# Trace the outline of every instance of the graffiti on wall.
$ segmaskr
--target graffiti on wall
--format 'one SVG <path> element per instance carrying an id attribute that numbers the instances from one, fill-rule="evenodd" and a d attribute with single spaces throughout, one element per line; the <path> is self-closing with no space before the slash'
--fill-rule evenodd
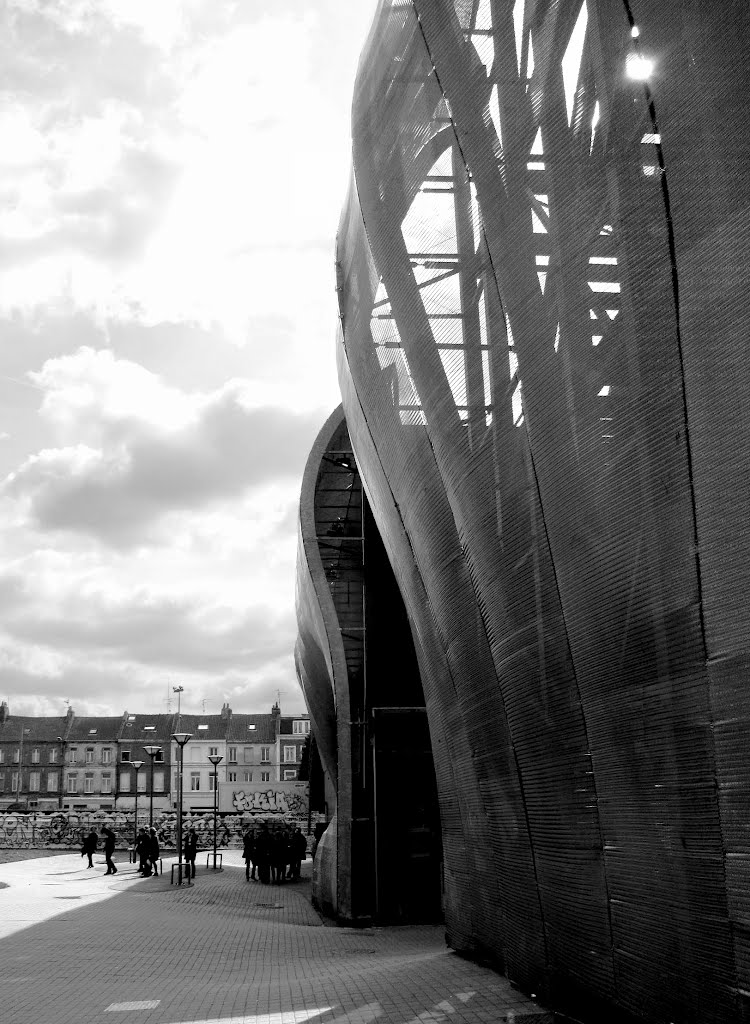
<path id="1" fill-rule="evenodd" d="M 136 829 L 149 826 L 149 814 L 139 814 L 137 825 L 132 812 L 108 812 L 102 811 L 80 812 L 66 811 L 51 813 L 16 813 L 0 814 L 0 848 L 52 848 L 73 850 L 81 847 L 83 837 L 93 830 L 99 835 L 103 826 L 110 827 L 117 837 L 117 849 L 125 850 L 132 844 Z M 307 803 L 303 793 L 269 791 L 265 793 L 246 794 L 248 806 L 238 806 L 234 813 L 218 813 L 215 824 L 217 848 L 241 848 L 243 832 L 249 824 L 255 825 L 263 821 L 302 827 L 307 832 Z M 186 812 L 183 816 L 183 829 L 194 828 L 197 832 L 199 849 L 212 849 L 214 840 L 214 813 Z M 174 850 L 177 821 L 176 811 L 154 814 L 153 823 L 162 850 Z M 265 801 L 254 798 L 266 797 Z"/>
<path id="2" fill-rule="evenodd" d="M 307 814 L 307 803 L 304 793 L 269 789 L 264 791 L 246 792 L 242 790 L 233 792 L 232 801 L 233 806 L 237 811 L 261 814 L 286 815 L 298 816 Z"/>

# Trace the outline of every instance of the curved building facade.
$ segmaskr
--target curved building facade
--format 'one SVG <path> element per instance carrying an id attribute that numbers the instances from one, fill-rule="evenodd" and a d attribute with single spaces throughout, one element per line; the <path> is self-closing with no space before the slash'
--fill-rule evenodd
<path id="1" fill-rule="evenodd" d="M 735 0 L 717 5 L 623 0 L 382 0 L 360 63 L 353 104 L 353 175 L 338 234 L 339 376 L 349 435 L 368 500 L 407 612 L 429 725 L 441 818 L 444 914 L 450 943 L 463 952 L 492 958 L 518 985 L 561 1007 L 593 1007 L 660 1022 L 732 1022 L 750 1019 L 750 769 L 748 754 L 750 639 L 750 446 L 748 316 L 743 282 L 748 276 L 750 8 Z"/>

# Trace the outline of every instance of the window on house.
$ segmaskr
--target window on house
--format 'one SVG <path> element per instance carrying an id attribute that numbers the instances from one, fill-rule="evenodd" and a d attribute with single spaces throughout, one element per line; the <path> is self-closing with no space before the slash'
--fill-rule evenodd
<path id="1" fill-rule="evenodd" d="M 261 762 L 270 762 L 270 747 L 266 746 L 261 747 Z"/>
<path id="2" fill-rule="evenodd" d="M 164 761 L 164 752 L 162 748 L 156 752 L 155 761 L 163 763 Z"/>
<path id="3" fill-rule="evenodd" d="M 268 771 L 262 771 L 261 774 L 261 782 L 270 782 L 270 772 Z"/>
<path id="4" fill-rule="evenodd" d="M 77 748 L 72 746 L 69 750 L 69 763 L 74 764 L 77 760 Z"/>
<path id="5" fill-rule="evenodd" d="M 296 753 L 296 746 L 292 745 L 285 745 L 283 748 L 283 759 L 285 763 L 294 762 L 297 760 Z"/>
<path id="6" fill-rule="evenodd" d="M 218 772 L 211 772 L 209 776 L 209 790 L 212 792 L 217 789 L 218 776 Z"/>
<path id="7" fill-rule="evenodd" d="M 231 782 L 237 782 L 237 774 L 239 774 L 235 771 L 233 772 L 228 772 L 228 781 Z"/>
<path id="8" fill-rule="evenodd" d="M 55 746 L 49 749 L 49 763 L 54 764 L 58 762 L 58 750 Z"/>
<path id="9" fill-rule="evenodd" d="M 248 746 L 243 748 L 243 760 L 245 764 L 253 763 L 252 748 Z"/>
<path id="10" fill-rule="evenodd" d="M 284 770 L 284 780 L 287 781 L 296 779 L 297 773 L 295 770 Z"/>
<path id="11" fill-rule="evenodd" d="M 33 748 L 31 759 L 32 763 L 37 764 L 40 762 L 40 753 L 39 748 Z"/>
<path id="12" fill-rule="evenodd" d="M 57 792 L 58 788 L 58 772 L 55 771 L 47 773 L 47 792 Z"/>
<path id="13" fill-rule="evenodd" d="M 121 750 L 121 761 L 126 762 L 130 762 L 131 758 L 131 752 L 129 748 Z"/>
<path id="14" fill-rule="evenodd" d="M 137 776 L 137 789 L 139 793 L 146 792 L 147 788 L 147 780 L 146 773 L 138 771 Z"/>
<path id="15" fill-rule="evenodd" d="M 218 747 L 212 746 L 210 747 L 209 748 L 209 756 L 218 756 Z"/>
<path id="16" fill-rule="evenodd" d="M 299 734 L 306 735 L 310 730 L 310 724 L 309 720 L 295 720 L 293 723 L 293 734 Z"/>
<path id="17" fill-rule="evenodd" d="M 165 787 L 165 773 L 162 771 L 154 773 L 153 782 L 153 789 L 164 792 Z"/>
<path id="18" fill-rule="evenodd" d="M 131 781 L 129 772 L 120 772 L 120 783 L 119 788 L 121 793 L 130 793 L 130 785 Z"/>
<path id="19" fill-rule="evenodd" d="M 85 762 L 91 764 L 94 760 L 94 747 L 87 747 L 85 753 Z"/>
<path id="20" fill-rule="evenodd" d="M 245 771 L 243 774 L 243 781 L 246 782 L 252 782 L 253 780 L 253 773 L 251 772 Z"/>
<path id="21" fill-rule="evenodd" d="M 201 787 L 200 784 L 201 780 L 200 773 L 192 772 L 190 780 L 191 782 L 191 791 L 199 791 Z"/>
<path id="22" fill-rule="evenodd" d="M 4 791 L 5 785 L 5 772 L 0 772 L 0 791 Z"/>
<path id="23" fill-rule="evenodd" d="M 101 754 L 102 764 L 111 764 L 111 748 L 103 748 Z"/>
<path id="24" fill-rule="evenodd" d="M 4 750 L 0 749 L 0 763 L 4 763 L 5 759 L 4 754 L 5 754 Z"/>
<path id="25" fill-rule="evenodd" d="M 18 748 L 16 748 L 14 752 L 14 756 L 13 760 L 15 764 L 18 764 L 20 760 L 20 752 Z"/>
<path id="26" fill-rule="evenodd" d="M 15 770 L 11 775 L 11 791 L 15 793 L 19 791 L 19 773 Z"/>
<path id="27" fill-rule="evenodd" d="M 40 789 L 41 775 L 39 771 L 31 771 L 29 775 L 29 792 L 38 792 Z"/>
<path id="28" fill-rule="evenodd" d="M 78 791 L 78 778 L 77 773 L 68 773 L 67 784 L 67 790 L 68 794 L 76 794 Z"/>
<path id="29" fill-rule="evenodd" d="M 228 759 L 229 763 L 237 763 L 237 747 L 231 747 L 231 745 L 228 749 Z"/>
<path id="30" fill-rule="evenodd" d="M 103 795 L 111 794 L 112 790 L 112 781 L 110 773 L 103 773 L 101 783 L 101 791 Z"/>
<path id="31" fill-rule="evenodd" d="M 86 773 L 84 780 L 84 793 L 88 794 L 92 794 L 94 791 L 94 777 L 92 773 Z"/>

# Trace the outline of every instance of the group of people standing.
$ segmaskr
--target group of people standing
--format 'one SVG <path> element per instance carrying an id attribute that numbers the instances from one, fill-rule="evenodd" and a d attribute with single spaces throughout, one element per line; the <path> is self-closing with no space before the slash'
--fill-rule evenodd
<path id="1" fill-rule="evenodd" d="M 138 835 L 135 842 L 135 852 L 140 863 L 136 871 L 144 877 L 159 874 L 160 847 L 157 832 L 153 826 L 148 829 L 144 827 L 139 829 Z"/>
<path id="2" fill-rule="evenodd" d="M 250 828 L 243 833 L 243 858 L 246 864 L 246 880 L 255 880 L 257 870 L 257 879 L 264 884 L 280 884 L 287 880 L 296 880 L 300 878 L 302 860 L 306 858 L 307 840 L 299 827 L 292 830 L 285 827 L 277 827 L 272 832 L 266 824 L 262 824 L 257 832 Z"/>

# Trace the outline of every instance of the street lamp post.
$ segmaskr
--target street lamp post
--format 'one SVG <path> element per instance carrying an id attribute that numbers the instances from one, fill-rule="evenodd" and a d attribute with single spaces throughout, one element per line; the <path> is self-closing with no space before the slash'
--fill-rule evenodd
<path id="1" fill-rule="evenodd" d="M 60 744 L 61 752 L 60 781 L 59 786 L 58 804 L 59 810 L 62 810 L 64 786 L 65 754 L 67 744 L 67 740 L 60 736 L 58 736 L 56 741 Z"/>
<path id="2" fill-rule="evenodd" d="M 19 761 L 17 777 L 16 796 L 16 802 L 20 804 L 20 797 L 22 786 L 23 755 L 24 737 L 30 733 L 30 728 L 22 728 L 20 733 L 19 756 Z"/>
<path id="3" fill-rule="evenodd" d="M 190 733 L 174 733 L 171 738 L 178 744 L 179 752 L 178 801 L 177 834 L 178 866 L 178 885 L 182 885 L 182 822 L 183 790 L 183 771 L 184 747 L 193 735 Z"/>
<path id="4" fill-rule="evenodd" d="M 135 796 L 134 819 L 133 845 L 135 849 L 137 838 L 137 825 L 138 795 L 138 784 L 139 772 L 145 763 L 141 760 L 137 760 L 135 761 L 131 761 L 131 765 L 135 770 Z"/>
<path id="5" fill-rule="evenodd" d="M 154 760 L 157 755 L 162 752 L 162 747 L 157 745 L 144 746 L 145 753 L 150 757 L 151 763 L 151 780 L 150 793 L 149 816 L 149 828 L 153 827 L 153 804 L 154 782 Z"/>
<path id="6" fill-rule="evenodd" d="M 223 759 L 223 755 L 208 755 L 208 758 L 214 767 L 213 777 L 214 781 L 214 817 L 213 840 L 213 870 L 217 870 L 217 834 L 218 792 L 218 765 Z"/>

